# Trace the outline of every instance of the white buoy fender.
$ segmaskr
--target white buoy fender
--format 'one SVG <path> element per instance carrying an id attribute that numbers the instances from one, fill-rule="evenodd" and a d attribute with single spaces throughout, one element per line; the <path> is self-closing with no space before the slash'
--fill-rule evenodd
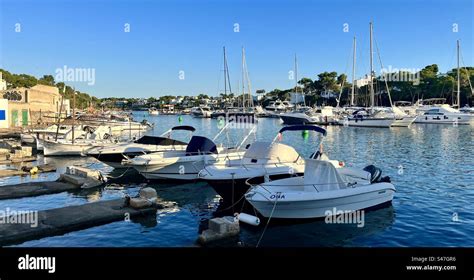
<path id="1" fill-rule="evenodd" d="M 250 225 L 257 226 L 260 224 L 260 220 L 258 217 L 244 213 L 239 213 L 241 214 L 236 214 L 239 221 L 242 222 L 246 223 Z"/>

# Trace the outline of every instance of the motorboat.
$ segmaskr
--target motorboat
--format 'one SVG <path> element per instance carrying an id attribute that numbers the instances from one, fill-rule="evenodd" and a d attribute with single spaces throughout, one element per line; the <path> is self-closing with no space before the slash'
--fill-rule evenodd
<path id="1" fill-rule="evenodd" d="M 321 115 L 314 114 L 310 112 L 292 112 L 288 113 L 285 113 L 280 115 L 280 117 L 285 125 L 297 125 L 312 124 L 316 124 L 321 122 Z"/>
<path id="2" fill-rule="evenodd" d="M 122 160 L 129 160 L 137 156 L 158 152 L 171 151 L 184 151 L 188 143 L 170 138 L 173 131 L 188 131 L 192 134 L 195 130 L 195 128 L 191 126 L 175 126 L 162 134 L 161 136 L 152 136 L 146 135 L 130 143 L 123 143 L 110 146 L 93 148 L 87 151 L 87 155 L 91 156 L 104 163 L 115 168 L 125 168 L 122 164 Z"/>
<path id="3" fill-rule="evenodd" d="M 208 182 L 221 197 L 226 201 L 234 201 L 240 199 L 249 188 L 246 182 L 250 178 L 253 183 L 284 178 L 300 174 L 304 171 L 304 160 L 293 147 L 277 142 L 277 140 L 284 131 L 293 131 L 297 130 L 304 131 L 315 131 L 321 133 L 326 134 L 325 130 L 319 127 L 306 125 L 307 126 L 299 126 L 285 127 L 281 129 L 276 137 L 271 142 L 259 141 L 252 143 L 247 149 L 241 158 L 219 162 L 213 164 L 205 167 L 199 172 L 198 177 Z"/>
<path id="4" fill-rule="evenodd" d="M 450 106 L 445 104 L 441 106 L 432 108 L 428 110 L 423 114 L 416 118 L 415 123 L 436 124 L 469 124 L 471 118 L 469 114 L 462 113 L 458 110 L 450 107 Z"/>
<path id="5" fill-rule="evenodd" d="M 209 106 L 200 106 L 200 107 L 196 107 L 192 108 L 191 113 L 193 117 L 200 118 L 211 118 L 212 112 Z"/>
<path id="6" fill-rule="evenodd" d="M 280 100 L 279 99 L 275 101 L 270 101 L 268 106 L 267 106 L 264 108 L 268 111 L 275 112 L 281 112 L 286 110 L 287 108 L 284 103 Z"/>
<path id="7" fill-rule="evenodd" d="M 103 147 L 109 145 L 115 145 L 119 140 L 112 136 L 110 127 L 100 126 L 93 131 L 87 131 L 81 134 L 78 131 L 79 137 L 68 137 L 75 133 L 72 131 L 68 132 L 63 139 L 46 139 L 42 141 L 44 156 L 84 156 L 87 151 L 92 148 Z"/>
<path id="8" fill-rule="evenodd" d="M 394 196 L 395 188 L 388 177 L 381 177 L 382 171 L 377 167 L 370 165 L 363 169 L 358 169 L 350 167 L 343 167 L 338 169 L 330 162 L 322 160 L 315 156 L 305 160 L 305 167 L 304 176 L 299 176 L 267 182 L 253 186 L 245 195 L 246 200 L 265 218 L 299 219 L 320 218 L 335 215 L 334 210 L 346 212 L 351 212 L 385 206 L 390 204 Z"/>
<path id="9" fill-rule="evenodd" d="M 193 136 L 184 151 L 170 151 L 158 152 L 140 156 L 137 156 L 130 160 L 124 161 L 124 165 L 133 167 L 135 169 L 147 179 L 163 179 L 186 180 L 193 180 L 198 179 L 198 173 L 206 166 L 225 159 L 229 160 L 242 158 L 245 151 L 240 148 L 247 137 L 245 137 L 241 144 L 236 147 L 224 147 L 221 145 L 217 146 L 214 141 L 231 123 L 227 123 L 212 140 L 202 136 Z"/>

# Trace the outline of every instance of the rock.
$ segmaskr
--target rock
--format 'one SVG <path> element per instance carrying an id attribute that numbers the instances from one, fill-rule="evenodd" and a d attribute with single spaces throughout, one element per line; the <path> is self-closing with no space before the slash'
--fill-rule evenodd
<path id="1" fill-rule="evenodd" d="M 137 209 L 147 208 L 151 206 L 152 206 L 152 202 L 146 199 L 142 198 L 131 198 L 129 203 L 132 208 Z"/>
<path id="2" fill-rule="evenodd" d="M 139 197 L 142 198 L 152 200 L 156 200 L 157 198 L 157 193 L 155 189 L 150 187 L 145 187 L 147 188 L 142 188 L 139 192 Z"/>

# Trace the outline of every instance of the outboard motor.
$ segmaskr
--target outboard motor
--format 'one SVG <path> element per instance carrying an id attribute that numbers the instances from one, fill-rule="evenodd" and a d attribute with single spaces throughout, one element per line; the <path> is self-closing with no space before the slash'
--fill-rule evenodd
<path id="1" fill-rule="evenodd" d="M 376 167 L 373 165 L 369 165 L 362 169 L 365 171 L 370 173 L 371 175 L 371 177 L 370 182 L 373 183 L 379 182 L 381 177 L 382 173 L 381 169 Z"/>
<path id="2" fill-rule="evenodd" d="M 381 177 L 382 173 L 382 170 L 379 168 L 374 166 L 374 165 L 370 165 L 366 167 L 363 170 L 370 173 L 371 174 L 371 178 L 370 182 L 372 183 L 376 183 L 385 182 L 390 183 L 391 181 L 390 177 L 389 176 Z"/>

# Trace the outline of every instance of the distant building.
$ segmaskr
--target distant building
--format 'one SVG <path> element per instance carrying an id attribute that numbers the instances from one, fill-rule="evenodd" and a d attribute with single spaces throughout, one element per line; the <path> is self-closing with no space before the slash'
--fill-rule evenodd
<path id="1" fill-rule="evenodd" d="M 4 121 L 2 126 L 7 127 L 14 127 L 31 125 L 36 123 L 41 120 L 46 122 L 54 120 L 54 116 L 59 110 L 61 100 L 61 96 L 57 87 L 42 85 L 37 85 L 30 88 L 17 88 L 0 90 L 0 103 L 0 121 Z M 63 101 L 63 107 L 67 103 L 69 108 L 69 103 Z"/>
<path id="2" fill-rule="evenodd" d="M 355 85 L 359 88 L 360 88 L 369 84 L 371 80 L 369 76 L 370 75 L 367 75 L 363 78 L 355 80 Z"/>
<path id="3" fill-rule="evenodd" d="M 3 80 L 2 76 L 2 72 L 0 72 L 0 91 L 6 90 L 7 88 L 7 84 L 5 80 Z"/>

